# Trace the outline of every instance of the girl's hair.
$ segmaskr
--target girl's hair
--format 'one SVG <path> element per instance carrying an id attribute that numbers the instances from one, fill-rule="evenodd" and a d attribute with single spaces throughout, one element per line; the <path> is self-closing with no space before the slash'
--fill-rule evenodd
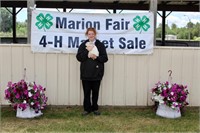
<path id="1" fill-rule="evenodd" d="M 95 28 L 88 28 L 85 33 L 86 37 L 89 31 L 93 31 L 96 36 L 97 32 Z"/>

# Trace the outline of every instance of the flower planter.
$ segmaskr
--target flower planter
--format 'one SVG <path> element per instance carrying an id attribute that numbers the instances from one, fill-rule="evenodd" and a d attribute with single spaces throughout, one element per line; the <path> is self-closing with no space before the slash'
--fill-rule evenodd
<path id="1" fill-rule="evenodd" d="M 34 110 L 28 106 L 27 107 L 26 109 L 22 111 L 22 109 L 21 108 L 17 108 L 17 110 L 16 117 L 21 118 L 32 118 L 41 116 L 43 114 L 40 110 L 37 114 L 35 111 L 36 110 Z"/>
<path id="2" fill-rule="evenodd" d="M 189 104 L 186 99 L 187 99 L 189 92 L 187 88 L 187 86 L 180 84 L 175 83 L 171 83 L 171 79 L 169 83 L 168 81 L 161 83 L 160 81 L 154 85 L 156 86 L 151 89 L 152 95 L 152 101 L 154 101 L 156 105 L 159 104 L 157 109 L 156 112 L 157 115 L 168 118 L 176 118 L 181 117 L 181 112 L 183 108 Z"/>
<path id="3" fill-rule="evenodd" d="M 177 108 L 173 109 L 164 104 L 160 104 L 162 105 L 159 105 L 157 109 L 156 114 L 162 117 L 169 118 L 177 118 L 181 117 L 181 111 Z"/>
<path id="4" fill-rule="evenodd" d="M 47 96 L 46 98 L 44 91 L 45 93 L 46 88 L 45 88 L 40 85 L 38 85 L 34 82 L 27 82 L 23 79 L 16 83 L 9 82 L 5 91 L 5 99 L 9 101 L 13 107 L 17 112 L 16 113 L 16 117 L 23 118 L 32 118 L 37 117 L 42 115 L 42 114 L 41 110 L 45 108 L 47 100 Z M 35 110 L 39 110 L 37 114 L 35 111 Z M 26 108 L 26 109 L 22 111 L 22 109 Z M 31 107 L 30 109 L 30 105 L 32 105 Z"/>

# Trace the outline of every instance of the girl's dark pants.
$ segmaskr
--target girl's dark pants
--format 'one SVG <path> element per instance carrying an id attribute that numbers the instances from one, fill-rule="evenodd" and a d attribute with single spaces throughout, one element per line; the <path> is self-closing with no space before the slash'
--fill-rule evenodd
<path id="1" fill-rule="evenodd" d="M 84 99 L 83 103 L 84 107 L 84 111 L 90 112 L 95 111 L 99 110 L 98 109 L 98 100 L 99 94 L 100 82 L 101 82 L 100 80 L 94 81 L 82 80 L 83 89 L 84 93 Z M 91 99 L 91 92 L 92 94 L 92 102 Z"/>

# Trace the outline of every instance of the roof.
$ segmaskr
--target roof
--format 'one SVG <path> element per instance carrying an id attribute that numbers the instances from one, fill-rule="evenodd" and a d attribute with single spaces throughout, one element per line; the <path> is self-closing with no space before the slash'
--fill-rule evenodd
<path id="1" fill-rule="evenodd" d="M 35 0 L 35 2 L 37 6 L 37 8 L 70 8 L 89 9 L 112 9 L 131 10 L 149 10 L 149 5 L 151 0 L 53 0 L 55 1 L 49 0 Z M 199 10 L 200 5 L 198 4 L 200 3 L 199 0 L 157 0 L 158 6 L 158 11 L 183 11 L 198 12 Z M 1 7 L 27 7 L 27 0 L 1 0 Z"/>

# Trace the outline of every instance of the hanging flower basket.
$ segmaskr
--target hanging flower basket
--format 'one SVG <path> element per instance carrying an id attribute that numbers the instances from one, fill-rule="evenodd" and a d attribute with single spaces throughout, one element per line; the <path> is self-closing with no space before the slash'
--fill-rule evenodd
<path id="1" fill-rule="evenodd" d="M 171 70 L 167 71 L 170 72 L 168 79 L 168 81 L 162 83 L 160 82 L 159 82 L 154 85 L 156 86 L 151 89 L 152 95 L 152 101 L 154 101 L 157 108 L 156 114 L 163 117 L 170 118 L 176 118 L 181 117 L 181 110 L 183 110 L 183 108 L 189 104 L 187 101 L 186 102 L 189 92 L 187 86 L 181 85 L 183 84 L 172 83 L 172 78 L 171 76 L 172 72 Z"/>
<path id="2" fill-rule="evenodd" d="M 45 108 L 47 100 L 47 98 L 44 93 L 46 89 L 40 85 L 38 85 L 34 82 L 27 82 L 24 80 L 22 80 L 16 83 L 9 82 L 5 91 L 5 99 L 9 101 L 14 109 L 18 111 L 17 112 L 16 116 L 22 118 L 30 118 L 37 117 L 41 115 L 42 115 L 41 110 L 43 110 Z"/>
<path id="3" fill-rule="evenodd" d="M 189 93 L 186 86 L 179 84 L 173 83 L 175 84 L 171 84 L 167 81 L 163 83 L 159 82 L 154 85 L 156 86 L 151 89 L 152 95 L 152 99 L 153 101 L 158 103 L 158 108 L 156 113 L 157 115 L 169 118 L 177 118 L 181 116 L 181 109 L 187 105 L 189 104 L 186 100 Z"/>

